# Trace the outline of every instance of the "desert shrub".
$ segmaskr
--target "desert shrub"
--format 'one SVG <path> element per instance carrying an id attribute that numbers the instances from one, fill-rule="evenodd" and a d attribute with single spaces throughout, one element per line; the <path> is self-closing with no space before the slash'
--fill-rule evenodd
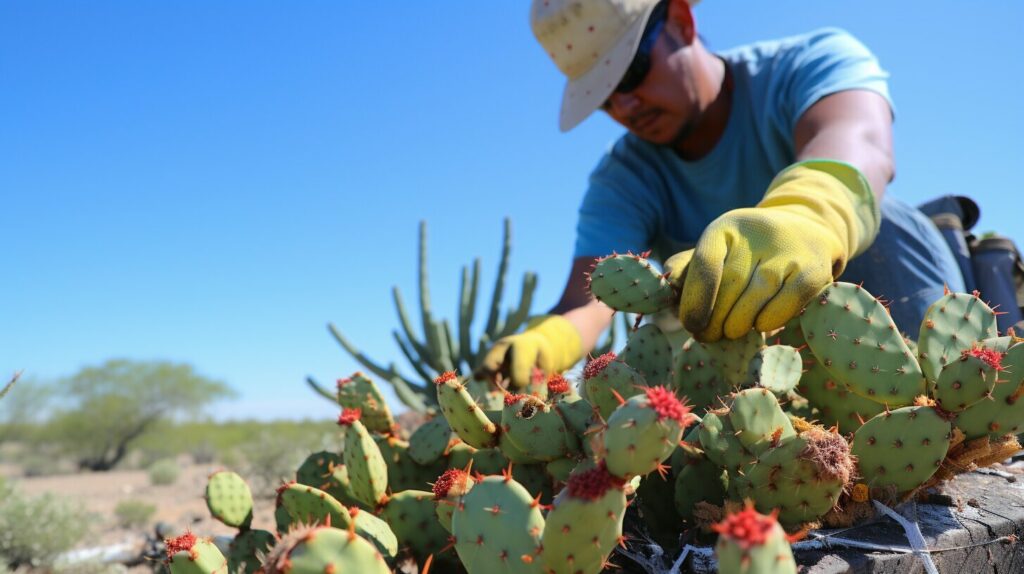
<path id="1" fill-rule="evenodd" d="M 0 561 L 12 568 L 49 568 L 60 554 L 71 549 L 87 535 L 91 517 L 81 506 L 70 500 L 48 493 L 35 497 L 26 497 L 5 482 L 0 482 Z"/>
<path id="2" fill-rule="evenodd" d="M 156 486 L 161 486 L 174 484 L 177 480 L 180 474 L 180 468 L 174 459 L 163 459 L 154 463 L 149 467 L 148 472 L 150 484 Z"/>
<path id="3" fill-rule="evenodd" d="M 136 528 L 146 526 L 156 513 L 156 505 L 139 500 L 133 500 L 129 499 L 118 502 L 114 510 L 114 514 L 118 524 L 124 528 Z"/>
<path id="4" fill-rule="evenodd" d="M 283 481 L 294 479 L 295 471 L 305 458 L 317 449 L 319 436 L 315 434 L 298 441 L 271 431 L 263 431 L 238 449 L 245 462 L 243 466 L 243 473 L 251 482 L 255 495 L 268 497 L 273 496 L 275 488 Z"/>

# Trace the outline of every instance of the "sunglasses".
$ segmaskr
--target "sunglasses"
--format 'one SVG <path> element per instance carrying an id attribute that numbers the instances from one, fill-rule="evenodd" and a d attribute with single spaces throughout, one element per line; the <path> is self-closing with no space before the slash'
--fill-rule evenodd
<path id="1" fill-rule="evenodd" d="M 667 12 L 668 2 L 661 2 L 652 12 L 649 18 L 634 57 L 619 83 L 614 90 L 617 93 L 629 93 L 639 87 L 649 73 L 651 64 L 651 51 L 664 25 Z"/>

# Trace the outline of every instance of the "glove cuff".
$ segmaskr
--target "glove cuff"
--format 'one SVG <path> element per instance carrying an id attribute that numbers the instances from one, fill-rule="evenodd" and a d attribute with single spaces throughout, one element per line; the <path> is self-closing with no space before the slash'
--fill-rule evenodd
<path id="1" fill-rule="evenodd" d="M 551 314 L 536 316 L 528 320 L 525 332 L 537 334 L 547 340 L 557 359 L 556 370 L 561 371 L 569 369 L 583 357 L 581 336 L 575 326 L 561 315 Z"/>
<path id="2" fill-rule="evenodd" d="M 782 171 L 773 179 L 764 198 L 758 206 L 766 206 L 785 202 L 780 193 L 787 183 L 795 183 L 801 188 L 818 188 L 822 194 L 830 194 L 837 200 L 842 198 L 846 201 L 828 201 L 836 212 L 833 217 L 825 216 L 826 220 L 841 219 L 840 229 L 835 230 L 843 235 L 851 258 L 863 252 L 871 245 L 878 233 L 881 221 L 879 206 L 867 180 L 857 168 L 847 163 L 828 159 L 810 159 L 793 164 Z"/>

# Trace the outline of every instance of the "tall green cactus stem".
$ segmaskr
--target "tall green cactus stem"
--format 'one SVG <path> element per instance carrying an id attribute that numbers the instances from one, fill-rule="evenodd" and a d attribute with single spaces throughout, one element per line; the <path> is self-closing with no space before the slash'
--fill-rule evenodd
<path id="1" fill-rule="evenodd" d="M 745 497 L 753 499 L 757 508 L 763 512 L 779 509 L 779 521 L 788 527 L 816 521 L 834 508 L 850 481 L 854 471 L 854 462 L 850 455 L 850 446 L 840 434 L 823 430 L 819 427 L 813 427 L 798 436 L 782 441 L 780 445 L 762 453 L 746 474 L 749 484 Z"/>
<path id="2" fill-rule="evenodd" d="M 859 473 L 868 486 L 874 488 L 894 487 L 897 492 L 902 493 L 914 490 L 930 478 L 940 466 L 950 448 L 951 424 L 937 413 L 935 409 L 925 406 L 913 406 L 898 409 L 877 415 L 867 422 L 855 433 L 851 451 L 858 461 Z"/>
<path id="3" fill-rule="evenodd" d="M 300 527 L 291 531 L 280 540 L 267 556 L 264 562 L 264 571 L 268 574 L 391 574 L 391 570 L 383 557 L 374 545 L 356 534 L 353 529 L 345 530 L 331 527 L 316 526 L 312 527 Z"/>
<path id="4" fill-rule="evenodd" d="M 586 391 L 586 397 L 591 404 L 597 408 L 603 418 L 607 419 L 620 403 L 620 397 L 624 399 L 640 393 L 647 385 L 642 375 L 624 362 L 617 359 L 615 353 L 607 353 L 589 361 L 585 367 L 583 373 L 584 386 Z"/>
<path id="5" fill-rule="evenodd" d="M 260 567 L 260 557 L 264 556 L 273 546 L 277 538 L 270 532 L 263 530 L 256 529 L 241 532 L 230 542 L 228 556 L 228 572 L 235 574 L 254 574 Z"/>
<path id="6" fill-rule="evenodd" d="M 801 314 L 801 328 L 814 355 L 836 380 L 858 395 L 892 407 L 908 405 L 918 396 L 925 393 L 924 376 L 915 358 L 883 305 L 859 285 L 836 282 L 825 287 L 807 306 Z"/>
<path id="7" fill-rule="evenodd" d="M 360 408 L 363 415 L 361 419 L 368 430 L 384 433 L 391 432 L 394 422 L 388 405 L 374 382 L 361 372 L 357 372 L 346 378 L 337 380 L 337 402 L 344 408 Z"/>
<path id="8" fill-rule="evenodd" d="M 297 483 L 293 481 L 278 487 L 276 503 L 278 507 L 283 507 L 288 514 L 291 524 L 321 524 L 330 525 L 346 529 L 352 522 L 349 510 L 331 495 L 314 487 Z"/>
<path id="9" fill-rule="evenodd" d="M 1024 430 L 1024 392 L 1024 342 L 1018 342 L 1009 348 L 1002 356 L 1000 362 L 1000 376 L 990 396 L 961 412 L 957 417 L 955 425 L 964 432 L 967 440 L 988 436 L 995 438 L 1008 434 L 1018 434 Z"/>
<path id="10" fill-rule="evenodd" d="M 801 356 L 798 350 L 788 345 L 772 345 L 761 349 L 751 361 L 748 367 L 751 381 L 769 390 L 780 397 L 786 397 L 790 392 L 794 391 L 800 380 L 803 369 L 803 364 Z"/>
<path id="11" fill-rule="evenodd" d="M 449 530 L 442 526 L 435 511 L 434 493 L 422 490 L 404 490 L 389 497 L 379 512 L 396 536 L 400 547 L 410 549 L 418 563 L 423 563 L 430 555 L 439 554 L 447 546 Z"/>
<path id="12" fill-rule="evenodd" d="M 740 443 L 751 453 L 759 455 L 768 449 L 796 435 L 795 431 L 789 418 L 782 409 L 774 394 L 763 388 L 750 388 L 737 392 L 732 398 L 729 413 L 730 421 Z"/>
<path id="13" fill-rule="evenodd" d="M 797 568 L 787 536 L 782 528 L 776 520 L 776 514 L 761 515 L 748 505 L 744 510 L 730 514 L 721 522 L 711 527 L 720 535 L 715 549 L 719 574 L 796 574 Z"/>
<path id="14" fill-rule="evenodd" d="M 541 549 L 541 537 L 545 522 L 540 509 L 540 502 L 531 496 L 528 490 L 506 473 L 501 476 L 487 476 L 474 485 L 470 491 L 461 498 L 452 516 L 452 532 L 455 538 L 455 547 L 460 559 L 470 574 L 498 572 L 513 574 L 538 574 L 543 572 L 538 555 Z"/>
<path id="15" fill-rule="evenodd" d="M 632 254 L 619 255 L 615 254 L 597 260 L 593 268 L 587 276 L 589 288 L 594 297 L 617 311 L 646 314 L 653 313 L 670 306 L 676 298 L 674 291 L 665 276 L 654 269 L 652 265 L 643 257 Z"/>
<path id="16" fill-rule="evenodd" d="M 508 394 L 502 414 L 502 431 L 517 448 L 539 461 L 549 461 L 576 455 L 580 453 L 581 446 L 577 435 L 570 429 L 558 410 L 536 397 L 525 395 Z"/>
<path id="17" fill-rule="evenodd" d="M 604 464 L 599 464 L 596 468 L 571 476 L 566 486 L 555 499 L 544 525 L 542 559 L 547 572 L 557 574 L 596 574 L 602 571 L 609 556 L 617 544 L 623 544 L 622 525 L 626 507 L 623 480 L 608 471 Z"/>
<path id="18" fill-rule="evenodd" d="M 671 345 L 659 327 L 653 324 L 645 324 L 630 335 L 624 348 L 618 358 L 640 373 L 649 386 L 669 386 L 672 382 L 673 357 Z"/>
<path id="19" fill-rule="evenodd" d="M 374 507 L 381 501 L 388 487 L 387 467 L 379 448 L 371 435 L 359 419 L 361 413 L 358 409 L 344 409 L 338 420 L 338 424 L 343 428 L 344 440 L 343 460 L 349 474 L 353 492 L 362 503 Z"/>
<path id="20" fill-rule="evenodd" d="M 205 499 L 212 516 L 226 525 L 244 530 L 250 526 L 253 516 L 253 499 L 248 485 L 237 473 L 221 470 L 210 475 L 206 488 Z"/>
<path id="21" fill-rule="evenodd" d="M 1003 369 L 1001 362 L 1003 354 L 997 351 L 976 346 L 962 352 L 959 359 L 952 360 L 945 365 L 936 380 L 932 395 L 940 409 L 951 412 L 959 412 L 981 401 L 990 399 L 997 380 Z"/>
<path id="22" fill-rule="evenodd" d="M 674 355 L 673 386 L 678 397 L 686 397 L 697 413 L 720 405 L 719 397 L 727 396 L 732 389 L 717 366 L 713 365 L 711 356 L 706 352 L 704 344 L 689 337 Z"/>
<path id="23" fill-rule="evenodd" d="M 172 574 L 228 574 L 228 564 L 227 560 L 217 547 L 209 539 L 199 539 L 190 531 L 182 535 L 165 541 L 165 545 L 168 565 Z"/>
<path id="24" fill-rule="evenodd" d="M 689 407 L 677 399 L 672 391 L 662 386 L 647 388 L 643 394 L 632 397 L 614 411 L 607 421 L 607 428 L 604 434 L 604 447 L 608 471 L 624 479 L 662 469 L 662 464 L 672 453 L 679 443 L 687 424 L 693 420 Z"/>
<path id="25" fill-rule="evenodd" d="M 489 448 L 498 444 L 498 426 L 491 421 L 475 401 L 454 372 L 448 371 L 436 377 L 434 382 L 437 389 L 438 401 L 442 412 L 452 428 L 464 442 L 476 448 Z"/>
<path id="26" fill-rule="evenodd" d="M 459 468 L 452 468 L 440 475 L 433 486 L 433 492 L 435 504 L 435 512 L 440 524 L 446 531 L 451 532 L 451 524 L 452 516 L 460 498 L 470 491 L 476 482 L 467 471 Z"/>
<path id="27" fill-rule="evenodd" d="M 943 297 L 931 305 L 926 313 L 919 332 L 918 349 L 922 369 L 928 380 L 933 381 L 937 379 L 946 364 L 959 358 L 962 352 L 970 348 L 974 343 L 997 335 L 997 320 L 994 311 L 979 298 L 977 291 L 972 295 L 948 292 Z"/>

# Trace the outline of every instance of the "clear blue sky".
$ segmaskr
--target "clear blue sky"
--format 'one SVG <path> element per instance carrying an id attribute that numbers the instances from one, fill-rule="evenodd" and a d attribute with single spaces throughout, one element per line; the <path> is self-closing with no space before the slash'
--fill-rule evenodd
<path id="1" fill-rule="evenodd" d="M 568 271 L 577 208 L 589 170 L 621 129 L 596 116 L 569 135 L 560 134 L 555 124 L 563 80 L 529 33 L 527 2 L 63 2 L 7 0 L 0 4 L 0 257 L 6 278 L 0 284 L 0 373 L 23 369 L 28 376 L 57 377 L 112 357 L 183 360 L 241 390 L 241 398 L 218 409 L 223 417 L 330 417 L 336 413 L 301 383 L 306 373 L 328 382 L 358 369 L 324 329 L 332 320 L 375 357 L 402 361 L 389 333 L 397 325 L 389 290 L 396 283 L 414 305 L 417 221 L 429 220 L 434 312 L 453 317 L 460 267 L 478 255 L 484 259 L 483 285 L 491 286 L 497 262 L 504 216 L 514 222 L 511 300 L 524 269 L 540 274 L 535 311 L 556 301 Z M 944 193 L 971 194 L 982 203 L 981 229 L 996 229 L 1024 244 L 1024 110 L 1022 49 L 1024 2 L 881 1 L 841 2 L 704 0 L 695 10 L 699 29 L 714 49 L 834 25 L 849 29 L 870 47 L 889 71 L 896 108 L 897 179 L 889 191 L 913 203 Z"/>

